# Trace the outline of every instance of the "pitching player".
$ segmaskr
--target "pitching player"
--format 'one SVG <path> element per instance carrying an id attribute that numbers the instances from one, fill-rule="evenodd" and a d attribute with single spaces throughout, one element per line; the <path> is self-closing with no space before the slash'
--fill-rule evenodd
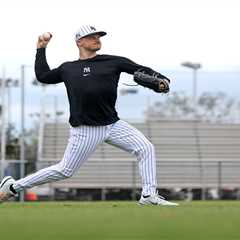
<path id="1" fill-rule="evenodd" d="M 76 44 L 79 50 L 79 60 L 64 63 L 57 68 L 50 70 L 46 58 L 46 48 L 52 36 L 45 34 L 40 36 L 37 43 L 37 50 L 35 64 L 35 70 L 36 76 L 39 82 L 47 84 L 51 84 L 64 83 L 67 91 L 70 109 L 70 137 L 62 160 L 58 163 L 18 180 L 14 180 L 11 176 L 5 177 L 2 181 L 0 187 L 0 201 L 4 201 L 13 196 L 17 196 L 19 191 L 39 185 L 68 178 L 74 174 L 95 150 L 100 143 L 105 142 L 122 149 L 136 156 L 139 166 L 139 170 L 142 181 L 142 195 L 139 201 L 140 204 L 167 205 L 172 206 L 178 205 L 177 203 L 169 202 L 159 195 L 157 191 L 156 170 L 156 163 L 154 147 L 142 133 L 118 117 L 115 107 L 117 96 L 117 90 L 120 74 L 123 72 L 134 75 L 134 80 L 141 85 L 148 87 L 157 92 L 168 92 L 169 79 L 147 67 L 137 64 L 130 60 L 124 57 L 108 55 L 100 55 L 96 53 L 101 49 L 101 43 L 100 38 L 106 34 L 106 32 L 96 30 L 94 26 L 85 25 L 80 28 L 75 35 Z"/>

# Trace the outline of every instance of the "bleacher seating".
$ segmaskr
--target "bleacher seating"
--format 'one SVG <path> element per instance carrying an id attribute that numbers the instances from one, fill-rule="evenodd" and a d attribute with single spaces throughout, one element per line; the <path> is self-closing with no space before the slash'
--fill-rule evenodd
<path id="1" fill-rule="evenodd" d="M 155 122 L 137 123 L 131 123 L 148 137 L 155 147 L 157 159 L 157 173 L 159 186 L 168 188 L 173 187 L 235 187 L 240 186 L 240 124 L 234 124 L 208 123 L 203 123 L 195 121 L 153 121 Z M 138 166 L 134 156 L 108 144 L 104 143 L 99 145 L 95 152 L 81 168 L 80 170 L 73 178 L 58 182 L 52 184 L 53 187 L 86 188 L 109 188 L 116 187 L 123 188 L 140 187 L 140 179 L 138 175 Z M 48 123 L 44 126 L 42 151 L 38 164 L 40 168 L 61 160 L 66 146 L 69 132 L 69 125 L 61 123 L 56 124 L 52 123 Z"/>

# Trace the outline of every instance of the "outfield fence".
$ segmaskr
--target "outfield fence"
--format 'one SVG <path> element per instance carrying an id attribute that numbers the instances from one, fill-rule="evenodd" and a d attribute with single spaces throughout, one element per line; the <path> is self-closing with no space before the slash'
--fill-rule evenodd
<path id="1" fill-rule="evenodd" d="M 207 161 L 202 162 L 190 161 L 157 161 L 157 172 L 158 188 L 165 189 L 200 189 L 204 190 L 209 189 L 218 189 L 219 198 L 221 198 L 222 189 L 240 189 L 240 161 Z M 141 188 L 141 180 L 138 169 L 138 162 L 133 159 L 126 159 L 102 160 L 89 160 L 77 171 L 73 177 L 46 185 L 50 192 L 54 192 L 54 189 L 100 189 L 104 191 L 108 189 L 130 189 L 134 191 Z M 20 177 L 20 161 L 14 160 L 6 161 L 4 171 L 5 175 L 10 175 L 17 179 Z M 26 175 L 32 171 L 46 167 L 57 163 L 53 161 L 40 161 L 35 167 L 33 163 L 25 162 L 26 171 Z"/>
<path id="2" fill-rule="evenodd" d="M 240 124 L 215 123 L 192 121 L 169 121 L 135 122 L 131 124 L 141 131 L 155 146 L 157 161 L 157 172 L 158 188 L 174 189 L 177 188 L 200 189 L 217 188 L 220 194 L 222 188 L 233 188 L 240 189 Z M 141 181 L 138 170 L 138 163 L 134 156 L 122 150 L 105 143 L 102 143 L 73 177 L 65 180 L 53 183 L 48 186 L 52 189 L 59 189 L 63 188 L 74 189 L 108 189 L 112 188 L 127 189 L 136 189 L 141 187 Z M 40 130 L 39 141 L 38 158 L 36 164 L 30 163 L 25 163 L 27 168 L 26 175 L 33 170 L 38 170 L 61 161 L 68 141 L 69 133 L 69 125 L 65 123 L 45 123 Z M 5 160 L 5 164 L 4 174 L 11 175 L 19 178 L 19 161 L 11 161 Z"/>
<path id="3" fill-rule="evenodd" d="M 157 171 L 158 187 L 161 188 L 234 188 L 240 188 L 240 162 L 234 161 L 210 161 L 206 162 L 186 161 L 157 161 Z M 73 177 L 65 180 L 53 183 L 51 186 L 55 188 L 141 188 L 141 180 L 138 171 L 138 162 L 131 159 L 129 160 L 121 160 L 115 159 L 111 161 L 107 160 L 93 160 L 87 161 Z M 37 164 L 39 169 L 53 164 L 53 162 L 41 162 Z"/>

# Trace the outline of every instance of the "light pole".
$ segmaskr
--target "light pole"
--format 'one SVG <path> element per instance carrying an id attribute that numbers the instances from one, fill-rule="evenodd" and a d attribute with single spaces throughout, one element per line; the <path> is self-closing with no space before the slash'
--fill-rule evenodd
<path id="1" fill-rule="evenodd" d="M 20 148 L 20 178 L 23 178 L 25 174 L 25 67 L 26 67 L 25 65 L 21 65 L 21 129 Z M 24 201 L 24 192 L 21 192 L 20 195 L 20 201 Z"/>
<path id="2" fill-rule="evenodd" d="M 21 67 L 20 90 L 21 88 L 21 129 L 20 148 L 20 178 L 23 178 L 25 174 L 25 164 L 26 160 L 25 153 L 25 71 L 26 67 L 30 67 L 32 66 L 22 64 Z M 20 201 L 24 201 L 24 192 L 21 192 L 20 195 Z"/>
<path id="3" fill-rule="evenodd" d="M 8 112 L 7 116 L 8 116 L 7 126 L 11 125 L 12 120 L 11 115 L 12 110 L 11 107 L 12 103 L 11 105 L 11 88 L 16 87 L 20 86 L 19 85 L 19 80 L 10 78 L 7 78 L 5 82 L 5 83 L 7 90 L 7 94 L 8 98 L 7 99 L 8 105 L 7 110 L 8 108 Z"/>
<path id="4" fill-rule="evenodd" d="M 198 125 L 197 118 L 198 111 L 197 98 L 197 70 L 198 70 L 203 66 L 199 63 L 185 62 L 184 61 L 181 65 L 185 67 L 189 68 L 193 70 L 193 84 L 192 97 L 194 112 L 194 118 L 195 120 L 193 124 L 193 129 L 195 133 L 196 146 L 200 170 L 199 169 L 200 179 L 200 183 L 202 188 L 202 192 L 201 196 L 202 200 L 205 200 L 206 196 L 205 197 L 205 192 L 204 173 L 204 168 L 202 160 L 202 156 L 200 140 Z"/>
<path id="5" fill-rule="evenodd" d="M 5 68 L 3 68 L 2 71 L 1 88 L 2 101 L 1 104 L 1 180 L 4 176 L 4 173 L 6 153 L 6 128 L 5 117 L 6 113 L 5 102 L 5 81 L 6 83 L 5 74 Z"/>
<path id="6" fill-rule="evenodd" d="M 197 113 L 197 70 L 198 70 L 203 66 L 199 63 L 185 62 L 184 61 L 181 65 L 185 67 L 189 68 L 193 70 L 193 82 L 192 97 L 194 110 L 194 114 L 195 116 L 193 117 L 196 117 Z"/>
<path id="7" fill-rule="evenodd" d="M 132 88 L 127 88 L 129 89 L 124 88 L 122 89 L 120 89 L 120 95 L 121 95 L 125 96 L 123 95 L 133 94 L 137 94 L 138 93 L 138 89 Z"/>

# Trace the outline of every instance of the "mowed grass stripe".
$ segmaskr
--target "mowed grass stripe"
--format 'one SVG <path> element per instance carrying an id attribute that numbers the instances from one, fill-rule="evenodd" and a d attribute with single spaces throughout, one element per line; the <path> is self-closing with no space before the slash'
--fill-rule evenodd
<path id="1" fill-rule="evenodd" d="M 73 240 L 77 239 L 90 240 L 117 240 L 121 239 L 128 240 L 166 240 L 174 239 L 199 240 L 240 240 L 240 201 L 223 201 L 195 202 L 180 202 L 180 207 L 143 206 L 139 206 L 134 202 L 48 202 L 26 203 L 5 203 L 0 205 L 0 238 L 10 240 L 33 240 Z"/>

